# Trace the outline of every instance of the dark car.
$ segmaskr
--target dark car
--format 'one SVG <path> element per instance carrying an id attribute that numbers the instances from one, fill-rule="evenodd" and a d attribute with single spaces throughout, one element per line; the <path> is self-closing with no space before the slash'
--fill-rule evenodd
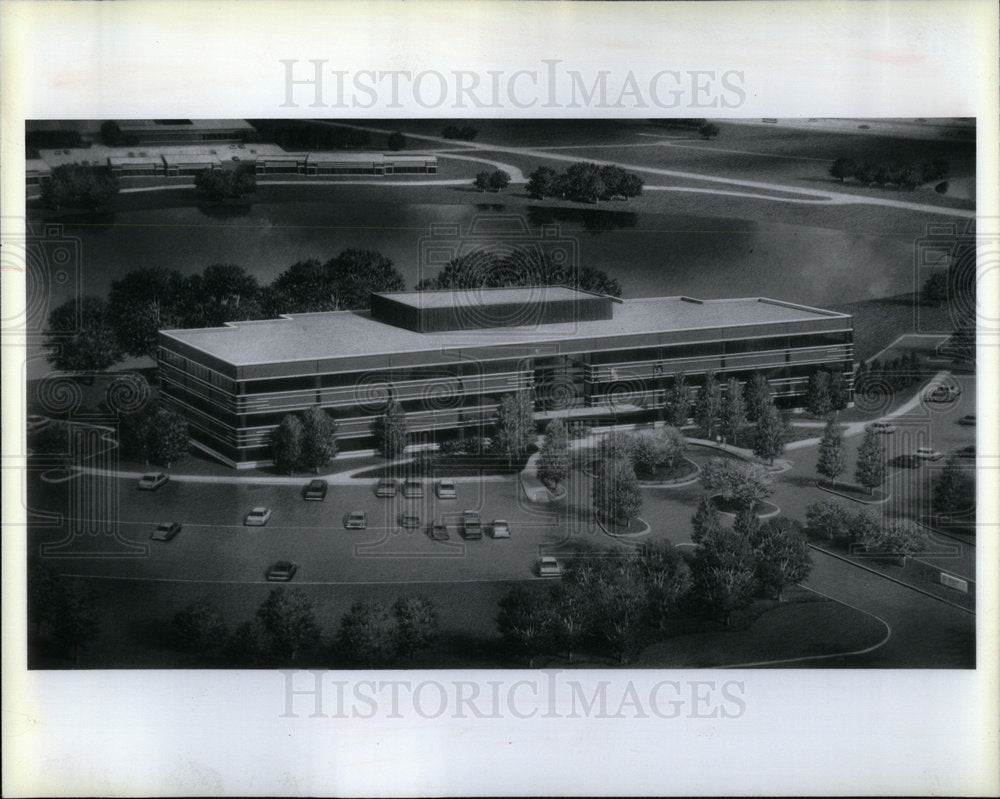
<path id="1" fill-rule="evenodd" d="M 956 454 L 957 454 L 959 458 L 970 459 L 976 459 L 976 445 L 972 444 L 959 449 Z"/>
<path id="2" fill-rule="evenodd" d="M 417 480 L 405 480 L 403 487 L 403 495 L 407 498 L 423 498 L 423 487 L 421 482 Z"/>
<path id="3" fill-rule="evenodd" d="M 166 522 L 158 525 L 156 529 L 151 535 L 151 540 L 162 541 L 169 541 L 181 531 L 182 527 L 180 523 L 176 522 Z"/>
<path id="4" fill-rule="evenodd" d="M 402 528 L 409 529 L 415 529 L 420 527 L 421 523 L 419 514 L 415 512 L 410 511 L 401 513 L 399 519 L 399 523 Z"/>
<path id="5" fill-rule="evenodd" d="M 327 495 L 328 485 L 326 481 L 321 479 L 314 479 L 304 488 L 303 493 L 304 500 L 315 501 L 323 501 Z"/>
<path id="6" fill-rule="evenodd" d="M 434 520 L 432 524 L 428 529 L 428 534 L 431 539 L 435 541 L 446 541 L 450 539 L 450 536 L 447 527 L 442 519 L 439 518 Z"/>
<path id="7" fill-rule="evenodd" d="M 969 426 L 976 425 L 976 414 L 967 414 L 957 420 L 957 424 Z"/>
<path id="8" fill-rule="evenodd" d="M 291 581 L 297 571 L 297 565 L 289 561 L 279 561 L 270 567 L 266 574 L 266 580 L 271 581 L 286 582 Z"/>
<path id="9" fill-rule="evenodd" d="M 397 484 L 395 480 L 388 478 L 381 478 L 376 485 L 376 496 L 381 497 L 395 497 L 397 492 Z"/>
<path id="10" fill-rule="evenodd" d="M 465 510 L 463 514 L 463 536 L 467 539 L 482 539 L 482 529 L 480 515 L 478 511 L 472 510 Z"/>

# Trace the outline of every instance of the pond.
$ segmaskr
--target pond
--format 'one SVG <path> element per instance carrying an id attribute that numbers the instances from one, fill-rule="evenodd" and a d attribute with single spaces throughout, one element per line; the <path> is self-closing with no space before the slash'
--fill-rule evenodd
<path id="1" fill-rule="evenodd" d="M 912 290 L 911 246 L 898 239 L 823 229 L 725 219 L 586 208 L 549 208 L 538 206 L 356 202 L 295 201 L 254 205 L 238 214 L 209 214 L 199 208 L 187 207 L 120 212 L 91 222 L 65 221 L 65 232 L 79 240 L 84 293 L 106 296 L 112 281 L 140 266 L 166 266 L 190 275 L 213 263 L 238 263 L 253 272 L 261 283 L 267 283 L 295 261 L 311 258 L 326 260 L 348 246 L 375 249 L 392 258 L 410 288 L 454 253 L 480 247 L 512 248 L 523 242 L 564 249 L 583 266 L 602 269 L 620 280 L 626 297 L 680 295 L 710 298 L 762 295 L 821 307 Z M 49 307 L 71 297 L 70 281 L 61 286 L 50 280 Z M 550 226 L 542 239 L 543 225 Z"/>

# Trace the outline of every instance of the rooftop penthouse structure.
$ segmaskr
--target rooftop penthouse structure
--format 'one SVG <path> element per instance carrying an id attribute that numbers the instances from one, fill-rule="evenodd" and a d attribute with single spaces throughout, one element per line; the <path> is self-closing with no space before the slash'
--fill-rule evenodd
<path id="1" fill-rule="evenodd" d="M 810 375 L 818 368 L 841 372 L 849 383 L 853 370 L 853 323 L 849 315 L 759 297 L 703 301 L 683 296 L 620 300 L 562 286 L 528 287 L 372 294 L 370 311 L 291 314 L 270 320 L 231 323 L 217 328 L 160 331 L 158 352 L 163 402 L 188 418 L 193 442 L 235 468 L 269 464 L 269 436 L 284 416 L 318 404 L 337 419 L 340 449 L 363 449 L 372 446 L 372 425 L 391 401 L 398 401 L 406 413 L 410 432 L 431 440 L 442 440 L 462 430 L 488 430 L 503 394 L 531 391 L 538 414 L 587 418 L 590 424 L 656 416 L 674 376 L 682 372 L 695 390 L 708 371 L 746 381 L 756 371 L 768 377 L 777 402 L 788 407 L 799 403 Z"/>

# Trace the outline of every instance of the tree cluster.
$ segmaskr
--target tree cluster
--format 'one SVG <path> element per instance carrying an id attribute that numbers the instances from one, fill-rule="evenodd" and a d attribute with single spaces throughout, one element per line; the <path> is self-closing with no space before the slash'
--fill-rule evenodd
<path id="1" fill-rule="evenodd" d="M 582 290 L 620 297 L 623 291 L 619 282 L 602 271 L 590 267 L 580 268 L 568 260 L 559 262 L 549 251 L 524 248 L 505 255 L 488 251 L 476 252 L 456 258 L 447 263 L 436 276 L 420 280 L 414 288 L 419 291 L 432 290 L 494 288 L 519 286 L 564 285 Z"/>
<path id="2" fill-rule="evenodd" d="M 886 385 L 894 391 L 902 390 L 921 380 L 926 373 L 916 352 L 912 350 L 896 358 L 882 360 L 874 359 L 866 363 L 862 362 L 855 371 L 855 393 L 861 395 L 874 391 L 879 393 Z"/>
<path id="3" fill-rule="evenodd" d="M 784 589 L 804 579 L 811 569 L 811 560 L 807 542 L 798 523 L 784 519 L 772 520 L 762 524 L 750 506 L 741 507 L 731 531 L 724 528 L 711 498 L 707 494 L 700 503 L 692 521 L 692 540 L 697 544 L 691 567 L 693 577 L 692 598 L 695 607 L 728 625 L 732 612 L 748 606 L 755 595 L 772 597 L 780 601 Z"/>
<path id="4" fill-rule="evenodd" d="M 119 181 L 113 176 L 108 168 L 98 168 L 75 164 L 60 165 L 52 170 L 50 179 L 41 185 L 41 197 L 44 203 L 55 210 L 67 207 L 95 210 L 104 207 L 119 191 Z"/>
<path id="5" fill-rule="evenodd" d="M 829 174 L 842 182 L 852 178 L 861 184 L 869 186 L 876 185 L 884 187 L 892 184 L 899 189 L 912 190 L 922 184 L 943 179 L 948 176 L 949 164 L 943 159 L 935 159 L 917 168 L 906 162 L 898 160 L 888 163 L 869 161 L 859 163 L 849 158 L 839 157 L 834 161 L 829 170 Z"/>
<path id="6" fill-rule="evenodd" d="M 198 647 L 204 653 L 218 653 L 232 665 L 274 666 L 331 659 L 339 664 L 359 665 L 370 668 L 384 665 L 402 656 L 412 658 L 415 653 L 433 643 L 438 633 L 437 611 L 432 602 L 422 596 L 400 595 L 390 607 L 377 600 L 356 601 L 342 617 L 331 648 L 323 644 L 323 631 L 308 597 L 300 590 L 278 587 L 271 590 L 252 619 L 240 624 L 227 638 L 224 623 L 212 609 L 199 602 L 179 612 L 171 622 L 171 639 L 175 647 L 192 650 Z"/>
<path id="7" fill-rule="evenodd" d="M 472 141 L 478 136 L 478 130 L 470 126 L 447 125 L 442 131 L 442 137 L 446 139 L 465 141 Z"/>
<path id="8" fill-rule="evenodd" d="M 270 285 L 261 287 L 254 276 L 236 264 L 212 264 L 199 273 L 185 277 L 177 271 L 160 267 L 140 267 L 113 281 L 107 302 L 93 296 L 70 300 L 50 312 L 45 339 L 49 362 L 62 371 L 102 371 L 125 357 L 156 356 L 158 330 L 220 326 L 228 322 L 277 317 L 281 314 L 369 308 L 371 292 L 404 290 L 405 282 L 391 260 L 372 250 L 346 249 L 323 264 L 316 260 L 298 261 L 279 275 Z"/>
<path id="9" fill-rule="evenodd" d="M 194 186 L 210 200 L 217 201 L 239 199 L 256 191 L 256 177 L 255 166 L 251 164 L 242 164 L 234 169 L 205 169 L 198 172 L 195 176 Z"/>
<path id="10" fill-rule="evenodd" d="M 720 495 L 722 499 L 735 504 L 739 510 L 752 510 L 774 492 L 773 478 L 769 470 L 761 465 L 727 458 L 712 458 L 703 465 L 700 477 L 701 486 L 710 494 Z"/>
<path id="11" fill-rule="evenodd" d="M 163 407 L 151 405 L 134 413 L 119 414 L 118 440 L 121 454 L 124 458 L 162 465 L 167 468 L 187 455 L 189 444 L 189 431 L 187 421 L 179 413 Z"/>
<path id="12" fill-rule="evenodd" d="M 586 162 L 577 162 L 560 173 L 549 167 L 543 166 L 539 167 L 531 173 L 527 187 L 530 194 L 536 198 L 554 197 L 589 203 L 616 198 L 627 199 L 641 194 L 644 181 L 635 174 L 613 165 L 602 165 Z"/>
<path id="13" fill-rule="evenodd" d="M 848 403 L 848 392 L 842 371 L 818 369 L 810 376 L 805 401 L 806 408 L 813 416 L 824 417 L 831 413 L 845 409 Z"/>
<path id="14" fill-rule="evenodd" d="M 487 170 L 479 172 L 474 180 L 474 186 L 482 192 L 490 191 L 494 192 L 498 192 L 506 188 L 510 183 L 510 175 L 505 170 L 499 169 Z"/>
<path id="15" fill-rule="evenodd" d="M 308 469 L 318 473 L 336 455 L 338 448 L 336 437 L 337 429 L 336 421 L 325 411 L 318 406 L 313 406 L 298 414 L 287 414 L 271 433 L 270 444 L 272 458 L 277 469 L 292 475 L 295 471 Z"/>
<path id="16" fill-rule="evenodd" d="M 838 545 L 859 544 L 872 556 L 894 559 L 901 559 L 925 551 L 929 544 L 929 538 L 924 530 L 909 520 L 885 517 L 868 508 L 853 512 L 840 503 L 830 500 L 822 500 L 809 505 L 806 514 L 806 530 L 809 534 Z"/>
<path id="17" fill-rule="evenodd" d="M 496 623 L 506 650 L 525 659 L 531 669 L 539 656 L 549 653 L 564 654 L 570 662 L 579 651 L 615 657 L 621 664 L 634 660 L 648 637 L 658 632 L 669 619 L 678 613 L 679 604 L 690 588 L 690 572 L 679 552 L 670 545 L 649 545 L 623 556 L 606 552 L 570 564 L 561 583 L 544 592 L 516 586 L 501 599 Z"/>
<path id="18" fill-rule="evenodd" d="M 101 633 L 96 612 L 96 598 L 93 591 L 81 582 L 64 576 L 52 566 L 39 559 L 29 572 L 28 585 L 28 626 L 37 638 L 49 641 L 64 656 L 72 658 L 74 666 L 78 664 L 79 654 Z"/>
<path id="19" fill-rule="evenodd" d="M 976 485 L 974 473 L 964 469 L 958 456 L 954 454 L 947 462 L 942 470 L 934 479 L 932 489 L 933 506 L 936 511 L 943 514 L 968 514 L 974 512 L 976 504 Z"/>
<path id="20" fill-rule="evenodd" d="M 693 401 L 683 373 L 676 376 L 672 387 L 665 397 L 665 415 L 676 424 L 685 424 L 689 410 L 705 438 L 714 439 L 718 433 L 727 443 L 749 447 L 760 458 L 772 463 L 783 451 L 788 435 L 788 424 L 774 404 L 769 384 L 765 376 L 756 372 L 746 386 L 735 378 L 728 379 L 724 388 L 710 369 Z M 753 426 L 747 442 L 747 433 L 751 423 Z"/>

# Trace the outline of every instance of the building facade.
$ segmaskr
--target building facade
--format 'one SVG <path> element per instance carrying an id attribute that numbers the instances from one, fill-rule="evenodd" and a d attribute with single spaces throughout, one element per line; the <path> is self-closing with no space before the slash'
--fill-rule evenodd
<path id="1" fill-rule="evenodd" d="M 220 328 L 160 331 L 158 354 L 162 402 L 187 418 L 194 443 L 235 468 L 269 464 L 269 435 L 285 415 L 318 405 L 337 419 L 341 450 L 371 448 L 373 424 L 391 400 L 400 402 L 411 433 L 440 441 L 461 431 L 488 430 L 503 393 L 532 392 L 538 417 L 562 415 L 595 423 L 655 418 L 676 375 L 682 373 L 695 392 L 709 370 L 723 381 L 733 376 L 745 382 L 757 371 L 768 377 L 777 402 L 787 407 L 798 404 L 811 374 L 819 368 L 842 373 L 849 387 L 853 372 L 853 323 L 849 315 L 763 298 L 713 300 L 673 297 L 621 300 L 557 286 L 374 294 L 370 312 L 350 311 L 289 315 L 273 320 L 230 323 Z"/>

